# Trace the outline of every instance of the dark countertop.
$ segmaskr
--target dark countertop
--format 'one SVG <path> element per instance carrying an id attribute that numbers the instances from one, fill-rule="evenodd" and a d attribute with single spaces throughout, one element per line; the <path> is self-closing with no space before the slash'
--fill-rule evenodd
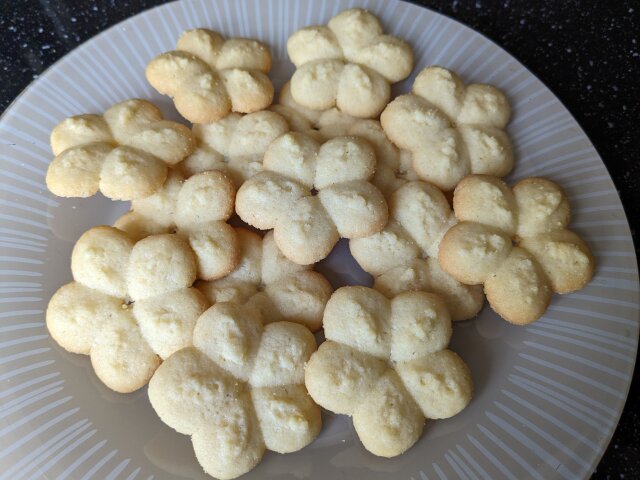
<path id="1" fill-rule="evenodd" d="M 536 2 L 520 0 L 422 0 L 417 2 L 452 17 L 482 33 L 510 52 L 544 82 L 570 110 L 591 139 L 607 166 L 619 191 L 630 222 L 638 254 L 638 240 L 635 236 L 640 224 L 640 143 L 638 129 L 640 114 L 640 1 L 618 0 L 611 2 L 592 0 L 544 0 Z M 13 0 L 4 2 L 0 15 L 0 70 L 2 74 L 0 85 L 0 107 L 3 111 L 23 89 L 50 65 L 79 44 L 119 21 L 162 2 L 157 0 L 105 0 L 87 1 Z M 640 376 L 637 367 L 629 396 L 619 425 L 593 479 L 640 478 Z"/>

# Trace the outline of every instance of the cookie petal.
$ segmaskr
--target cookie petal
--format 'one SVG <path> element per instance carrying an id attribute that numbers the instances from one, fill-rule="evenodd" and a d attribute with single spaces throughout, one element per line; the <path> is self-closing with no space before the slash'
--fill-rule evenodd
<path id="1" fill-rule="evenodd" d="M 302 197 L 290 207 L 290 211 L 278 219 L 274 231 L 274 238 L 279 248 L 288 259 L 303 265 L 310 265 L 326 257 L 338 241 L 340 236 L 333 221 L 322 204 L 318 196 Z"/>
<path id="2" fill-rule="evenodd" d="M 52 161 L 47 170 L 46 179 L 47 188 L 56 195 L 63 197 L 78 197 L 85 198 L 94 195 L 98 192 L 100 184 L 100 173 L 107 157 L 114 147 L 108 143 L 92 143 L 84 145 L 71 147 L 63 151 Z"/>
<path id="3" fill-rule="evenodd" d="M 406 391 L 398 375 L 393 370 L 388 372 L 378 380 L 370 391 L 366 401 L 358 405 L 353 413 L 354 426 L 359 437 L 367 450 L 378 456 L 389 457 L 400 455 L 413 445 L 419 438 L 423 429 L 425 418 L 416 404 Z"/>
<path id="4" fill-rule="evenodd" d="M 253 388 L 251 394 L 254 406 L 260 425 L 266 448 L 279 453 L 289 453 L 299 450 L 313 441 L 320 431 L 322 422 L 319 407 L 312 401 L 303 385 L 289 385 L 284 386 Z"/>
<path id="5" fill-rule="evenodd" d="M 448 231 L 441 242 L 438 257 L 439 263 L 443 270 L 462 283 L 472 285 L 484 283 L 501 265 L 512 250 L 512 243 L 511 238 L 500 231 L 473 222 L 462 222 L 457 224 Z"/>
<path id="6" fill-rule="evenodd" d="M 351 239 L 349 243 L 350 251 L 360 266 L 367 272 L 373 275 L 380 275 L 398 265 L 405 264 L 416 258 L 420 257 L 421 253 L 420 249 L 413 239 L 408 235 L 407 231 L 394 220 L 391 220 L 382 231 L 365 237 Z"/>
<path id="7" fill-rule="evenodd" d="M 414 291 L 401 293 L 391 301 L 391 343 L 390 358 L 392 362 L 399 362 L 419 358 L 425 355 L 437 352 L 447 347 L 452 333 L 451 320 L 444 301 L 438 296 L 431 293 Z"/>
<path id="8" fill-rule="evenodd" d="M 473 389 L 473 384 L 470 370 L 461 358 L 451 350 L 442 350 L 412 361 L 398 363 L 396 369 L 403 383 L 426 417 L 432 419 L 448 418 L 455 415 L 464 409 L 471 400 Z"/>
<path id="9" fill-rule="evenodd" d="M 150 196 L 162 187 L 168 175 L 167 165 L 158 158 L 148 153 L 129 147 L 121 146 L 114 149 L 105 157 L 100 176 L 100 190 L 106 196 L 114 200 L 134 200 Z"/>
<path id="10" fill-rule="evenodd" d="M 354 409 L 368 394 L 387 369 L 386 363 L 382 360 L 358 351 L 346 345 L 331 341 L 325 341 L 311 357 L 305 368 L 305 385 L 314 401 L 323 407 L 335 413 L 351 415 Z"/>
<path id="11" fill-rule="evenodd" d="M 558 293 L 569 293 L 581 289 L 590 281 L 594 274 L 595 262 L 593 256 L 584 241 L 572 231 L 564 229 L 559 229 L 548 233 L 522 239 L 519 245 L 534 256 L 543 269 L 551 284 L 552 289 Z"/>
<path id="12" fill-rule="evenodd" d="M 132 392 L 146 385 L 161 361 L 143 337 L 130 309 L 122 308 L 118 311 L 113 313 L 102 326 L 99 333 L 95 336 L 91 351 L 91 362 L 96 374 L 104 384 L 113 390 L 122 393 Z"/>
<path id="13" fill-rule="evenodd" d="M 481 175 L 469 175 L 460 182 L 455 191 L 453 204 L 457 219 L 461 222 L 473 222 L 498 229 L 510 235 L 515 235 L 519 209 L 516 200 L 510 188 L 500 179 L 493 177 Z"/>
<path id="14" fill-rule="evenodd" d="M 371 355 L 386 359 L 389 355 L 391 347 L 391 334 L 389 322 L 391 311 L 390 302 L 380 293 L 365 287 L 343 287 L 335 291 L 325 308 L 324 321 L 325 338 L 344 344 Z"/>
<path id="15" fill-rule="evenodd" d="M 531 177 L 518 182 L 512 189 L 518 206 L 519 214 L 518 235 L 522 238 L 566 227 L 570 219 L 570 205 L 563 191 L 559 185 L 549 180 L 543 178 Z"/>
<path id="16" fill-rule="evenodd" d="M 345 65 L 342 60 L 326 60 L 322 59 L 309 62 L 302 65 L 295 71 L 291 79 L 291 94 L 294 100 L 304 107 L 316 110 L 325 110 L 335 106 L 338 93 L 339 84 Z"/>
<path id="17" fill-rule="evenodd" d="M 136 243 L 132 250 L 127 269 L 127 285 L 129 294 L 133 300 L 138 300 L 153 297 L 180 289 L 190 287 L 196 278 L 196 259 L 193 251 L 187 242 L 179 236 L 174 234 L 162 234 L 148 237 Z"/>
<path id="18" fill-rule="evenodd" d="M 94 289 L 115 297 L 127 298 L 127 284 L 126 279 L 127 267 L 134 243 L 128 235 L 112 227 L 101 226 L 90 229 L 79 238 L 73 249 L 71 259 L 71 270 L 76 281 Z"/>
<path id="19" fill-rule="evenodd" d="M 249 380 L 260 344 L 263 331 L 262 322 L 257 311 L 238 304 L 230 303 L 217 303 L 206 311 L 198 320 L 194 332 L 194 346 L 205 354 L 218 365 L 236 378 L 245 382 Z"/>
<path id="20" fill-rule="evenodd" d="M 546 276 L 538 263 L 526 250 L 516 247 L 511 251 L 509 255 L 495 272 L 487 278 L 484 287 L 489 303 L 496 312 L 509 322 L 517 324 L 526 324 L 538 319 L 545 311 L 550 301 L 552 292 Z"/>
<path id="21" fill-rule="evenodd" d="M 291 210 L 298 200 L 308 193 L 307 189 L 297 182 L 286 178 L 273 172 L 265 171 L 256 175 L 243 184 L 238 191 L 236 199 L 236 211 L 242 220 L 255 227 L 264 230 L 274 228 L 279 218 Z"/>
<path id="22" fill-rule="evenodd" d="M 192 344 L 193 331 L 198 317 L 208 308 L 208 303 L 203 295 L 196 288 L 188 288 L 167 293 L 157 297 L 153 297 L 136 301 L 133 306 L 133 313 L 139 326 L 143 336 L 152 349 L 164 360 L 175 352 Z"/>
<path id="23" fill-rule="evenodd" d="M 123 305 L 122 300 L 87 287 L 77 282 L 72 282 L 59 288 L 49 302 L 46 314 L 46 322 L 47 328 L 53 339 L 66 350 L 75 353 L 88 355 L 89 354 L 95 338 L 106 321 L 111 317 L 118 314 Z"/>
<path id="24" fill-rule="evenodd" d="M 337 229 L 342 238 L 357 238 L 366 236 L 382 231 L 388 220 L 388 208 L 382 193 L 371 183 L 359 180 L 356 180 L 333 185 L 320 190 L 318 197 Z"/>
<path id="25" fill-rule="evenodd" d="M 288 321 L 302 324 L 314 332 L 321 328 L 324 308 L 332 293 L 332 287 L 325 278 L 317 272 L 309 271 L 303 271 L 288 277 L 284 277 L 266 286 L 265 292 L 273 306 L 279 314 L 277 318 Z"/>
<path id="26" fill-rule="evenodd" d="M 304 382 L 304 365 L 316 347 L 315 339 L 308 329 L 301 325 L 288 322 L 277 322 L 266 325 L 255 357 L 254 368 L 248 380 L 253 387 L 273 387 L 294 384 L 300 384 Z"/>
<path id="27" fill-rule="evenodd" d="M 71 116 L 58 124 L 52 130 L 50 138 L 51 145 L 54 155 L 58 156 L 64 151 L 70 148 L 89 144 L 102 143 L 113 145 L 113 138 L 109 127 L 102 116 L 90 114 Z"/>

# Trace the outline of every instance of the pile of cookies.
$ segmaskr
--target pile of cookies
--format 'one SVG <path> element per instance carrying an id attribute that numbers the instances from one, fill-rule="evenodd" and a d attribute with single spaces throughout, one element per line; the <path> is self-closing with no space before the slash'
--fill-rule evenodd
<path id="1" fill-rule="evenodd" d="M 195 455 L 206 472 L 220 479 L 234 478 L 254 469 L 267 449 L 281 453 L 297 451 L 312 442 L 321 430 L 320 406 L 337 414 L 349 415 L 366 450 L 390 458 L 406 451 L 419 439 L 426 419 L 448 418 L 462 411 L 472 399 L 471 369 L 449 347 L 453 322 L 474 318 L 487 298 L 492 309 L 511 324 L 526 324 L 542 317 L 554 293 L 569 293 L 585 286 L 593 274 L 594 260 L 586 244 L 568 228 L 571 207 L 560 186 L 544 178 L 527 178 L 510 187 L 501 178 L 513 169 L 514 156 L 506 130 L 511 111 L 505 94 L 487 84 L 465 84 L 454 72 L 433 65 L 416 75 L 411 92 L 391 99 L 391 85 L 408 77 L 415 66 L 410 45 L 384 32 L 379 20 L 366 10 L 347 9 L 325 25 L 302 28 L 288 39 L 287 50 L 296 70 L 273 105 L 274 87 L 268 76 L 272 58 L 266 45 L 251 39 L 225 39 L 214 31 L 199 29 L 184 32 L 174 51 L 161 54 L 147 65 L 146 78 L 157 91 L 171 97 L 177 110 L 193 127 L 164 120 L 158 108 L 144 99 L 125 100 L 100 115 L 86 114 L 64 119 L 50 134 L 54 157 L 47 174 L 47 185 L 54 195 L 85 198 L 100 192 L 111 199 L 131 201 L 131 209 L 112 226 L 96 226 L 82 235 L 72 251 L 71 266 L 74 281 L 58 289 L 48 305 L 47 325 L 53 339 L 67 351 L 89 355 L 97 377 L 112 390 L 127 393 L 147 385 L 151 404 L 163 422 L 192 438 Z M 312 266 L 328 256 L 340 238 L 349 239 L 351 254 L 373 278 L 373 288 L 350 286 L 335 290 Z M 326 340 L 318 347 L 313 334 L 323 328 Z"/>

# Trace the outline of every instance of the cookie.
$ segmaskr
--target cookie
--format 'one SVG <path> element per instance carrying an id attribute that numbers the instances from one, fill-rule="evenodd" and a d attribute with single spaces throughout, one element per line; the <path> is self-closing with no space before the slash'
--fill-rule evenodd
<path id="1" fill-rule="evenodd" d="M 306 109 L 300 105 L 291 97 L 288 81 L 281 89 L 279 97 L 279 104 L 273 105 L 269 108 L 282 113 L 292 126 L 292 130 L 302 132 L 322 141 L 328 140 L 340 136 L 358 136 L 367 140 L 374 148 L 377 161 L 376 171 L 371 181 L 386 197 L 407 181 L 418 180 L 418 176 L 413 170 L 411 153 L 407 150 L 398 149 L 387 137 L 379 121 L 371 119 L 361 119 L 346 114 L 335 107 L 324 111 L 317 111 Z"/>
<path id="2" fill-rule="evenodd" d="M 424 289 L 443 295 L 454 321 L 464 320 L 475 316 L 482 307 L 483 297 L 481 287 L 462 284 L 441 270 L 437 261 L 430 261 L 437 258 L 440 241 L 449 228 L 457 222 L 445 195 L 435 186 L 420 180 L 405 183 L 388 197 L 389 213 L 389 222 L 382 231 L 366 237 L 350 240 L 349 247 L 353 256 L 361 267 L 375 277 L 375 286 L 386 294 L 394 295 L 406 290 Z M 401 183 L 403 179 L 393 176 L 394 183 Z"/>
<path id="3" fill-rule="evenodd" d="M 206 299 L 196 288 L 191 288 L 196 276 L 196 258 L 188 244 L 180 236 L 168 234 L 150 236 L 136 243 L 128 234 L 112 227 L 101 226 L 90 229 L 80 237 L 73 249 L 71 264 L 74 281 L 60 288 L 51 298 L 46 313 L 46 325 L 53 339 L 67 351 L 90 356 L 95 373 L 106 386 L 118 392 L 127 393 L 138 389 L 145 385 L 162 360 L 176 351 L 192 344 L 192 332 L 197 319 L 209 307 Z"/>
<path id="4" fill-rule="evenodd" d="M 324 276 L 312 270 L 310 266 L 299 265 L 287 259 L 280 251 L 275 243 L 273 232 L 267 233 L 264 238 L 246 229 L 238 228 L 237 232 L 241 251 L 241 260 L 235 270 L 224 278 L 209 282 L 199 282 L 195 285 L 207 298 L 212 305 L 221 302 L 233 302 L 253 307 L 261 311 L 263 318 L 270 322 L 285 321 L 300 323 L 314 332 L 321 328 L 324 308 L 332 292 L 331 286 Z"/>
<path id="5" fill-rule="evenodd" d="M 215 122 L 207 124 L 194 124 L 193 133 L 198 142 L 198 146 L 193 153 L 177 166 L 186 178 L 198 173 L 211 170 L 219 170 L 229 173 L 237 186 L 261 170 L 262 166 L 262 159 L 269 144 L 278 137 L 290 130 L 286 117 L 272 111 L 262 111 L 243 115 L 233 113 Z"/>
<path id="6" fill-rule="evenodd" d="M 424 68 L 416 78 L 413 85 L 413 93 L 397 97 L 383 111 L 380 118 L 382 126 L 389 139 L 399 148 L 409 150 L 412 155 L 413 168 L 420 179 L 431 182 L 444 191 L 452 190 L 463 177 L 470 173 L 504 176 L 510 172 L 513 166 L 513 155 L 510 141 L 504 130 L 510 118 L 510 107 L 505 95 L 493 86 L 482 84 L 465 85 L 455 73 L 441 67 Z"/>
<path id="7" fill-rule="evenodd" d="M 346 114 L 362 118 L 374 118 L 378 116 L 390 99 L 390 85 L 408 77 L 413 67 L 413 53 L 408 44 L 396 37 L 385 34 L 378 19 L 368 11 L 360 9 L 350 9 L 342 12 L 331 19 L 326 26 L 306 27 L 292 34 L 287 43 L 287 52 L 296 69 L 291 79 L 291 94 L 297 103 L 309 109 L 324 110 L 336 106 Z"/>
<path id="8" fill-rule="evenodd" d="M 268 148 L 263 161 L 264 171 L 251 178 L 239 188 L 236 200 L 236 211 L 242 220 L 261 230 L 274 229 L 275 242 L 285 256 L 294 262 L 305 265 L 314 263 L 326 257 L 340 238 L 357 238 L 378 232 L 386 225 L 388 215 L 386 202 L 378 189 L 369 182 L 374 174 L 376 162 L 374 150 L 368 142 L 356 137 L 338 137 L 322 144 L 303 134 L 290 132 L 278 138 Z"/>
<path id="9" fill-rule="evenodd" d="M 216 32 L 205 29 L 195 29 L 184 32 L 178 41 L 176 50 L 164 53 L 153 59 L 146 67 L 146 77 L 150 84 L 159 92 L 171 97 L 178 112 L 192 123 L 208 123 L 217 121 L 231 112 L 248 113 L 259 111 L 269 106 L 273 100 L 274 88 L 267 74 L 270 70 L 272 61 L 269 49 L 263 44 L 254 40 L 241 38 L 225 39 Z"/>
<path id="10" fill-rule="evenodd" d="M 151 404 L 162 421 L 179 432 L 191 436 L 196 458 L 207 474 L 220 479 L 233 479 L 253 469 L 261 460 L 266 449 L 287 454 L 307 446 L 318 434 L 321 428 L 320 408 L 310 399 L 304 386 L 304 365 L 317 346 L 313 335 L 303 326 L 288 322 L 264 323 L 258 310 L 234 303 L 222 302 L 211 307 L 198 319 L 193 336 L 193 346 L 176 352 L 159 367 L 150 382 L 148 391 Z"/>
<path id="11" fill-rule="evenodd" d="M 451 321 L 445 304 L 437 295 L 424 292 L 405 292 L 390 300 L 377 291 L 364 287 L 344 287 L 335 291 L 326 307 L 323 321 L 326 340 L 310 358 L 305 369 L 305 385 L 314 401 L 332 412 L 351 416 L 358 436 L 367 450 L 378 456 L 393 457 L 402 454 L 420 438 L 426 419 L 448 418 L 462 411 L 471 400 L 473 387 L 470 371 L 462 359 L 447 348 L 451 334 Z"/>
<path id="12" fill-rule="evenodd" d="M 186 239 L 196 256 L 198 279 L 209 280 L 220 278 L 232 272 L 240 260 L 240 249 L 235 231 L 226 221 L 233 215 L 235 194 L 235 189 L 232 179 L 226 174 L 219 171 L 210 171 L 196 174 L 184 181 L 179 171 L 173 170 L 163 188 L 155 194 L 147 198 L 132 202 L 132 210 L 116 221 L 115 226 L 127 232 L 135 238 L 139 239 L 151 234 L 167 232 L 176 232 Z"/>
<path id="13" fill-rule="evenodd" d="M 47 187 L 54 194 L 63 197 L 89 197 L 99 192 L 114 200 L 132 200 L 147 197 L 161 188 L 167 176 L 168 166 L 176 165 L 195 150 L 195 139 L 188 128 L 178 123 L 164 120 L 159 109 L 148 101 L 134 99 L 115 104 L 102 115 L 86 114 L 67 118 L 54 127 L 51 134 L 51 146 L 55 157 L 48 168 L 46 178 Z"/>
<path id="14" fill-rule="evenodd" d="M 467 284 L 483 284 L 490 306 L 504 319 L 515 324 L 526 324 L 534 321 L 544 314 L 550 301 L 552 292 L 567 293 L 579 290 L 590 281 L 594 273 L 595 261 L 588 247 L 578 235 L 566 228 L 570 219 L 570 205 L 561 187 L 550 180 L 534 177 L 521 180 L 511 189 L 501 180 L 495 177 L 472 174 L 459 183 L 454 193 L 454 211 L 459 223 L 449 230 L 441 241 L 438 258 L 442 268 L 456 279 Z"/>

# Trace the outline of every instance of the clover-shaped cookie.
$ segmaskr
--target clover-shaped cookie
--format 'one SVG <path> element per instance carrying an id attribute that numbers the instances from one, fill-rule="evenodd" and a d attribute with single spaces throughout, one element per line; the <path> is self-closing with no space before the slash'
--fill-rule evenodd
<path id="1" fill-rule="evenodd" d="M 173 170 L 162 189 L 155 194 L 144 199 L 132 202 L 132 210 L 118 219 L 115 226 L 127 232 L 137 239 L 156 233 L 176 232 L 185 238 L 196 255 L 198 279 L 211 280 L 223 277 L 232 271 L 240 260 L 240 249 L 235 231 L 226 221 L 232 216 L 234 210 L 235 188 L 232 180 L 228 175 L 220 171 L 210 171 L 197 174 L 185 180 L 178 171 Z"/>
<path id="2" fill-rule="evenodd" d="M 288 39 L 287 46 L 288 55 L 297 68 L 291 80 L 291 93 L 296 102 L 305 107 L 316 110 L 325 110 L 335 106 L 349 115 L 364 118 L 373 118 L 378 116 L 390 99 L 390 84 L 406 78 L 413 68 L 413 54 L 411 48 L 403 41 L 396 37 L 384 34 L 379 20 L 370 12 L 360 9 L 350 9 L 342 12 L 330 20 L 327 26 L 311 26 L 297 31 Z"/>
<path id="3" fill-rule="evenodd" d="M 161 361 L 179 349 L 191 345 L 193 329 L 198 318 L 208 305 L 204 296 L 196 288 L 191 288 L 196 276 L 196 262 L 194 253 L 181 237 L 169 234 L 150 236 L 137 243 L 124 232 L 112 227 L 101 226 L 90 229 L 80 237 L 73 249 L 71 264 L 74 281 L 60 288 L 52 297 L 47 308 L 46 323 L 52 338 L 67 351 L 91 356 L 92 365 L 97 375 L 104 384 L 115 391 L 126 393 L 140 388 L 146 384 Z"/>
<path id="4" fill-rule="evenodd" d="M 335 107 L 324 111 L 317 111 L 304 108 L 295 101 L 290 93 L 289 81 L 280 90 L 279 103 L 270 107 L 284 116 L 288 121 L 294 131 L 302 132 L 324 141 L 340 136 L 357 136 L 365 139 L 374 147 L 377 163 L 375 174 L 371 181 L 386 197 L 407 181 L 419 179 L 412 168 L 412 157 L 409 151 L 398 149 L 387 137 L 379 121 L 370 119 L 362 119 L 348 115 Z"/>
<path id="5" fill-rule="evenodd" d="M 236 210 L 241 219 L 259 229 L 274 229 L 275 240 L 279 248 L 286 257 L 299 264 L 311 264 L 325 258 L 340 238 L 356 238 L 372 234 L 381 230 L 387 222 L 387 205 L 380 191 L 368 181 L 374 174 L 376 162 L 374 150 L 365 140 L 355 137 L 338 137 L 320 145 L 315 140 L 301 133 L 287 133 L 273 142 L 268 148 L 263 161 L 264 171 L 246 181 L 238 191 L 236 202 Z"/>
<path id="6" fill-rule="evenodd" d="M 266 74 L 271 69 L 271 54 L 266 46 L 254 40 L 239 38 L 226 40 L 216 32 L 204 28 L 185 31 L 178 41 L 176 50 L 164 53 L 155 58 L 147 65 L 146 76 L 151 85 L 161 93 L 170 96 L 174 101 L 175 106 L 182 116 L 193 123 L 209 123 L 218 120 L 231 112 L 249 113 L 265 109 L 272 102 L 274 91 L 273 85 Z"/>
<path id="7" fill-rule="evenodd" d="M 191 436 L 196 457 L 206 473 L 220 479 L 231 479 L 248 472 L 260 462 L 266 449 L 282 453 L 294 452 L 309 444 L 319 433 L 321 426 L 320 408 L 312 402 L 304 386 L 304 365 L 317 346 L 313 336 L 303 325 L 287 322 L 277 322 L 263 325 L 259 310 L 233 303 L 223 302 L 210 307 L 198 320 L 193 335 L 193 346 L 176 352 L 159 367 L 149 384 L 149 398 L 154 409 L 164 422 L 179 432 Z"/>
<path id="8" fill-rule="evenodd" d="M 69 117 L 54 127 L 50 139 L 53 152 L 56 156 L 49 166 L 46 177 L 46 185 L 53 194 L 63 197 L 89 197 L 100 191 L 106 196 L 115 200 L 132 200 L 146 197 L 152 194 L 162 186 L 167 176 L 168 167 L 179 163 L 195 149 L 195 140 L 190 130 L 184 125 L 164 120 L 159 109 L 147 101 L 135 99 L 115 104 L 102 115 L 88 114 Z"/>
<path id="9" fill-rule="evenodd" d="M 326 307 L 323 321 L 326 340 L 311 357 L 305 369 L 305 385 L 315 402 L 332 412 L 352 416 L 356 432 L 366 449 L 378 456 L 391 457 L 401 454 L 413 445 L 420 437 L 426 419 L 448 418 L 462 411 L 471 399 L 473 386 L 470 371 L 461 358 L 447 348 L 451 334 L 451 322 L 445 304 L 437 295 L 424 292 L 405 292 L 390 300 L 377 291 L 364 287 L 343 287 L 335 291 Z"/>
<path id="10" fill-rule="evenodd" d="M 194 124 L 193 133 L 198 141 L 198 146 L 193 153 L 177 166 L 186 177 L 209 170 L 218 170 L 228 172 L 232 177 L 237 186 L 261 170 L 263 156 L 269 144 L 279 136 L 289 131 L 289 126 L 287 120 L 277 113 L 270 111 L 263 111 L 244 115 L 233 113 L 216 122 L 208 124 Z"/>
<path id="11" fill-rule="evenodd" d="M 241 259 L 236 269 L 224 278 L 209 282 L 197 282 L 196 286 L 207 298 L 211 304 L 222 302 L 232 302 L 250 306 L 260 310 L 264 319 L 271 322 L 280 321 L 288 321 L 302 324 L 314 332 L 321 328 L 324 308 L 332 292 L 331 286 L 324 276 L 312 270 L 311 265 L 299 265 L 287 259 L 280 251 L 275 243 L 273 232 L 269 232 L 262 238 L 257 234 L 242 228 L 237 229 L 241 252 Z"/>
<path id="12" fill-rule="evenodd" d="M 438 259 L 443 269 L 459 281 L 468 284 L 483 284 L 488 301 L 494 310 L 507 321 L 517 324 L 527 324 L 542 316 L 550 301 L 552 292 L 567 293 L 579 290 L 591 280 L 594 270 L 594 259 L 589 249 L 579 236 L 566 228 L 570 219 L 570 205 L 560 186 L 549 180 L 535 177 L 522 180 L 511 189 L 501 180 L 492 176 L 470 175 L 460 182 L 454 193 L 454 211 L 459 223 L 450 229 L 441 241 Z"/>
<path id="13" fill-rule="evenodd" d="M 440 67 L 427 67 L 419 73 L 413 85 L 413 93 L 399 96 L 389 104 L 381 114 L 381 123 L 389 139 L 400 148 L 410 150 L 413 160 L 413 167 L 420 179 L 429 181 L 445 191 L 452 190 L 464 176 L 471 173 L 503 176 L 509 173 L 513 166 L 513 156 L 510 141 L 504 130 L 510 117 L 510 108 L 506 97 L 495 87 L 483 84 L 465 85 L 455 73 Z"/>
<path id="14" fill-rule="evenodd" d="M 437 293 L 444 298 L 454 321 L 468 319 L 477 314 L 484 302 L 481 287 L 464 285 L 441 270 L 437 261 L 439 243 L 449 228 L 457 222 L 444 194 L 436 187 L 426 182 L 414 181 L 405 183 L 388 197 L 389 213 L 389 222 L 382 231 L 369 236 L 351 240 L 349 245 L 352 255 L 363 269 L 375 277 L 375 287 L 387 295 L 393 295 L 406 290 L 423 289 Z M 392 177 L 397 182 L 402 182 L 402 178 Z"/>

